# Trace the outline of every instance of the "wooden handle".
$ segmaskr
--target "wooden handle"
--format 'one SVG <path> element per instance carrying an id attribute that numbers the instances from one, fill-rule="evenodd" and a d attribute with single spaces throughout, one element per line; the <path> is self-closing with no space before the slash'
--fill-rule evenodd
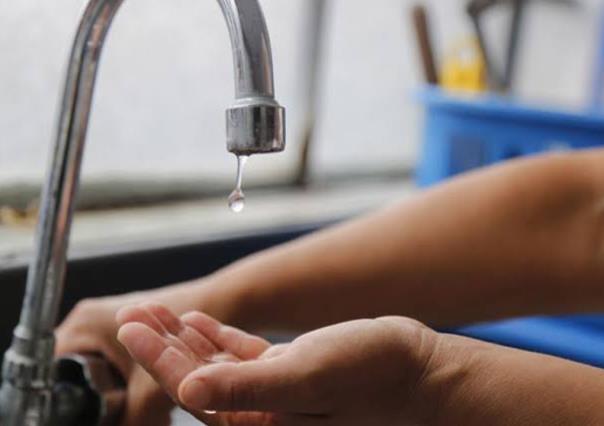
<path id="1" fill-rule="evenodd" d="M 429 84 L 438 84 L 438 76 L 430 29 L 427 11 L 425 7 L 421 5 L 417 5 L 413 7 L 412 16 L 413 24 L 416 34 L 417 41 L 423 67 L 425 81 Z"/>

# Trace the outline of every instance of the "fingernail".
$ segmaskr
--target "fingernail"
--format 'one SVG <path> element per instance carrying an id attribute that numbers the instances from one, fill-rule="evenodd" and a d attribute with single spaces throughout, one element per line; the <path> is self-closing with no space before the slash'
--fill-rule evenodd
<path id="1" fill-rule="evenodd" d="M 201 380 L 192 380 L 184 386 L 181 397 L 183 404 L 189 408 L 198 410 L 201 409 L 206 408 L 209 402 L 208 393 L 208 389 Z"/>

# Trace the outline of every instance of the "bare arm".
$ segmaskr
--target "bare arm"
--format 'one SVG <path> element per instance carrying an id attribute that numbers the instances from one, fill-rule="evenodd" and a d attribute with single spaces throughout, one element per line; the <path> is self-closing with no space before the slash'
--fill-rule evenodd
<path id="1" fill-rule="evenodd" d="M 604 404 L 601 395 L 604 390 L 604 373 L 601 369 L 545 355 L 504 347 L 457 336 L 442 335 L 432 359 L 425 385 L 435 390 L 432 401 L 437 403 L 435 412 L 439 413 L 434 425 L 499 426 L 519 425 L 544 426 L 578 425 L 593 426 L 604 424 Z"/>
<path id="2" fill-rule="evenodd" d="M 446 326 L 516 315 L 600 310 L 604 308 L 602 250 L 602 221 L 604 209 L 604 151 L 599 150 L 522 160 L 464 176 L 387 209 L 245 259 L 204 280 L 206 284 L 193 291 L 190 283 L 186 288 L 197 293 L 200 307 L 219 317 L 249 329 L 275 328 L 293 330 L 305 330 L 350 319 L 383 315 L 404 315 L 414 317 L 434 326 Z"/>
<path id="3" fill-rule="evenodd" d="M 179 404 L 208 425 L 255 426 L 295 425 L 300 426 L 420 425 L 429 426 L 511 426 L 515 425 L 552 426 L 572 425 L 593 426 L 604 424 L 604 374 L 603 370 L 547 356 L 516 350 L 457 336 L 436 333 L 416 321 L 401 317 L 386 317 L 341 323 L 304 334 L 289 344 L 273 346 L 259 338 L 222 324 L 198 312 L 186 314 L 179 319 L 161 306 L 140 305 L 126 308 L 116 315 L 121 325 L 119 338 L 134 359 L 151 374 Z M 179 329 L 178 337 L 164 335 L 160 324 L 166 329 Z M 219 411 L 209 417 L 204 410 Z"/>
<path id="4" fill-rule="evenodd" d="M 524 160 L 465 176 L 384 210 L 248 258 L 201 280 L 148 292 L 81 302 L 57 330 L 57 353 L 78 352 L 101 352 L 120 370 L 128 382 L 129 396 L 124 425 L 169 424 L 169 412 L 172 402 L 142 368 L 134 363 L 116 340 L 115 312 L 123 306 L 143 301 L 160 301 L 178 314 L 200 309 L 223 321 L 254 331 L 272 329 L 300 331 L 357 318 L 371 318 L 386 315 L 402 315 L 415 317 L 433 326 L 445 326 L 522 314 L 588 311 L 604 309 L 601 221 L 604 205 L 604 150 Z M 502 364 L 499 379 L 506 382 L 506 368 Z M 501 403 L 515 405 L 512 398 Z M 460 400 L 454 406 L 464 407 Z"/>

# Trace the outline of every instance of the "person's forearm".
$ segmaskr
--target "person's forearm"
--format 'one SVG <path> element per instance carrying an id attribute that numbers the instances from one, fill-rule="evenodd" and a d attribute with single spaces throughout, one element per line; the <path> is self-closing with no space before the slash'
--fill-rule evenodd
<path id="1" fill-rule="evenodd" d="M 598 199 L 604 192 L 604 151 L 525 160 L 464 176 L 390 208 L 245 259 L 204 280 L 207 284 L 201 288 L 204 309 L 248 329 L 273 328 L 303 330 L 355 318 L 394 314 L 414 317 L 434 326 L 447 326 L 514 315 L 598 310 L 604 308 L 603 268 L 600 254 L 602 204 Z"/>
<path id="2" fill-rule="evenodd" d="M 457 336 L 441 335 L 441 341 L 431 359 L 429 370 L 424 376 L 422 387 L 426 392 L 424 396 L 440 402 L 431 425 L 436 426 L 456 425 L 475 426 L 487 425 L 492 426 L 526 425 L 537 426 L 573 425 L 592 426 L 604 424 L 604 370 L 550 356 L 517 350 Z"/>

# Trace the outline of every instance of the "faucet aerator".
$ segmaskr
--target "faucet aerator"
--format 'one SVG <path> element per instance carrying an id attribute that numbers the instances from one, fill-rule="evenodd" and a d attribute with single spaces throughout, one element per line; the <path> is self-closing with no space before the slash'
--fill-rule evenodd
<path id="1" fill-rule="evenodd" d="M 241 102 L 227 110 L 227 131 L 227 151 L 239 156 L 248 156 L 254 154 L 274 153 L 283 151 L 285 147 L 285 109 L 273 101 L 259 102 L 255 100 L 251 102 Z"/>

